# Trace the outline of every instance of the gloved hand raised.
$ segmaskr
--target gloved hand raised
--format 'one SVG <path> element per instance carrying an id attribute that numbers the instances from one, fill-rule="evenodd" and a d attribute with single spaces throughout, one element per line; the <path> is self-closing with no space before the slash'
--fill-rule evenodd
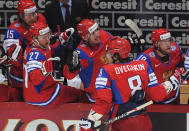
<path id="1" fill-rule="evenodd" d="M 71 48 L 68 52 L 68 57 L 66 62 L 68 66 L 69 71 L 72 73 L 78 70 L 79 70 L 80 66 L 80 64 L 79 53 L 76 51 L 72 51 L 72 50 Z"/>
<path id="2" fill-rule="evenodd" d="M 135 38 L 129 37 L 128 37 L 127 41 L 128 40 L 130 44 L 145 44 L 145 40 L 143 38 L 133 37 Z"/>
<path id="3" fill-rule="evenodd" d="M 49 58 L 47 61 L 43 62 L 41 70 L 44 76 L 48 76 L 52 71 L 53 73 L 53 69 L 54 71 L 57 67 L 58 69 L 57 65 L 60 65 L 56 63 L 60 62 L 60 58 L 59 57 L 55 57 L 53 58 Z"/>
<path id="4" fill-rule="evenodd" d="M 70 28 L 68 29 L 67 29 L 59 35 L 59 40 L 61 44 L 63 44 L 68 41 L 74 32 L 74 28 Z"/>

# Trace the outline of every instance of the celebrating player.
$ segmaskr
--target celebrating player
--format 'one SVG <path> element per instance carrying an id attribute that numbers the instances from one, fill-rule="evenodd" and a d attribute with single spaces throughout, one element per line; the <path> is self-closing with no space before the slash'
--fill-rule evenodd
<path id="1" fill-rule="evenodd" d="M 106 65 L 101 68 L 95 83 L 97 91 L 96 103 L 92 108 L 88 116 L 88 120 L 83 118 L 80 124 L 81 125 L 81 129 L 85 130 L 90 129 L 88 125 L 93 125 L 93 121 L 98 121 L 107 111 L 109 118 L 113 118 L 131 110 L 146 102 L 145 101 L 145 94 L 147 94 L 152 100 L 157 101 L 161 101 L 173 90 L 179 87 L 178 83 L 175 83 L 175 81 L 183 81 L 181 78 L 181 74 L 184 70 L 178 70 L 177 74 L 174 74 L 169 81 L 166 81 L 159 85 L 156 76 L 147 62 L 142 60 L 129 62 L 129 55 L 131 48 L 129 42 L 124 39 L 120 38 L 116 38 L 111 41 L 108 45 L 108 50 L 106 55 L 107 61 L 111 64 Z M 134 112 L 126 118 L 118 120 L 113 123 L 111 127 L 112 131 L 142 131 L 140 130 L 147 131 L 151 131 L 152 127 L 151 121 L 148 115 L 145 111 L 145 109 Z M 87 123 L 89 124 L 82 124 Z"/>
<path id="2" fill-rule="evenodd" d="M 41 106 L 51 106 L 49 107 L 55 106 L 58 104 L 70 102 L 75 102 L 80 101 L 80 98 L 85 97 L 86 97 L 85 93 L 80 90 L 60 84 L 55 78 L 54 80 L 54 73 L 59 70 L 59 66 L 60 58 L 58 57 L 52 57 L 53 51 L 51 47 L 50 46 L 50 30 L 49 28 L 46 24 L 38 22 L 31 25 L 30 32 L 32 36 L 32 42 L 31 46 L 27 47 L 24 56 L 24 97 L 25 101 L 29 104 Z M 67 36 L 63 36 L 61 41 L 65 41 L 65 39 L 63 38 L 69 39 L 65 37 Z M 69 29 L 64 32 L 61 34 L 66 34 L 66 32 L 70 30 Z M 84 100 L 86 99 L 88 98 L 84 98 Z M 65 43 L 60 43 L 63 44 Z"/>
<path id="3" fill-rule="evenodd" d="M 139 60 L 144 60 L 148 62 L 148 63 L 154 71 L 154 72 L 156 75 L 159 83 L 161 83 L 169 79 L 172 74 L 174 73 L 176 68 L 180 66 L 183 66 L 183 63 L 184 59 L 183 54 L 179 46 L 175 43 L 171 41 L 171 34 L 165 29 L 162 28 L 152 31 L 151 38 L 153 45 L 154 46 L 150 48 L 144 52 L 140 54 L 139 55 L 136 59 Z M 163 103 L 170 103 L 179 104 L 179 92 L 180 88 L 177 88 L 177 90 L 173 90 L 162 102 Z"/>
<path id="4" fill-rule="evenodd" d="M 76 59 L 73 59 L 72 53 L 70 56 L 67 63 L 69 65 L 64 67 L 64 74 L 67 79 L 71 79 L 75 77 L 78 73 L 84 85 L 84 90 L 87 94 L 89 98 L 90 101 L 93 102 L 95 101 L 96 94 L 95 81 L 99 71 L 100 67 L 101 67 L 106 63 L 104 60 L 104 55 L 108 41 L 110 41 L 113 37 L 111 34 L 103 30 L 100 30 L 97 23 L 91 20 L 87 19 L 83 19 L 77 26 L 77 29 L 79 34 L 82 39 L 82 40 L 77 48 L 77 52 L 79 53 L 79 63 L 77 57 L 77 53 L 73 53 Z"/>

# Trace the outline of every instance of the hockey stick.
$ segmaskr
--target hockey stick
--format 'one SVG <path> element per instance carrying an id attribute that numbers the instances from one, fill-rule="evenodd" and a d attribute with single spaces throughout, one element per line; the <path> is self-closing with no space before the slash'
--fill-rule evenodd
<path id="1" fill-rule="evenodd" d="M 130 19 L 126 19 L 125 22 L 125 24 L 133 30 L 136 34 L 140 41 L 140 43 L 144 44 L 145 42 L 145 41 L 142 37 L 142 32 L 139 28 L 135 22 Z"/>
<path id="2" fill-rule="evenodd" d="M 139 106 L 130 111 L 127 112 L 121 115 L 109 120 L 106 122 L 105 122 L 102 124 L 96 127 L 94 127 L 95 131 L 96 129 L 100 129 L 112 123 L 113 122 L 114 122 L 129 115 L 134 112 L 138 111 L 154 103 L 153 102 L 152 100 Z"/>

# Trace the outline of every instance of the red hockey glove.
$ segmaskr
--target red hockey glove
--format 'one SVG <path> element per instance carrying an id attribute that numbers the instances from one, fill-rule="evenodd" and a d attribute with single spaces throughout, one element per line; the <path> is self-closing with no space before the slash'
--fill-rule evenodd
<path id="1" fill-rule="evenodd" d="M 74 32 L 74 28 L 70 28 L 60 34 L 59 36 L 59 40 L 61 44 L 63 44 L 67 41 L 68 41 L 70 37 L 71 37 Z"/>
<path id="2" fill-rule="evenodd" d="M 169 80 L 170 80 L 173 85 L 173 90 L 175 90 L 179 87 L 181 86 L 179 85 L 189 77 L 189 70 L 187 70 L 185 71 L 183 67 L 181 68 L 176 69 L 174 75 L 171 76 Z"/>
<path id="3" fill-rule="evenodd" d="M 60 58 L 58 57 L 54 57 L 56 58 L 50 58 L 42 64 L 42 66 L 41 70 L 44 76 L 48 76 L 52 71 L 53 73 L 53 69 L 57 67 L 54 67 L 54 65 L 58 65 L 56 63 L 60 61 Z"/>
<path id="4" fill-rule="evenodd" d="M 81 118 L 80 123 L 79 121 L 80 131 L 93 131 L 94 125 L 94 121 L 84 118 Z"/>
<path id="5" fill-rule="evenodd" d="M 0 58 L 0 65 L 6 66 L 7 67 L 12 65 L 11 61 L 5 54 L 4 56 Z"/>
<path id="6" fill-rule="evenodd" d="M 174 74 L 170 77 L 168 81 L 163 82 L 162 84 L 165 88 L 168 94 L 173 90 L 177 90 L 180 86 L 181 83 L 189 77 L 189 70 L 186 70 L 185 72 L 184 68 L 180 68 L 176 69 Z"/>

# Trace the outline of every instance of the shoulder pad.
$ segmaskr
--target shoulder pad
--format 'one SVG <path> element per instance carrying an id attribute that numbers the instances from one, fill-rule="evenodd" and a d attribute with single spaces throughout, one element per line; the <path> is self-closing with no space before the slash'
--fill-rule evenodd
<path id="1" fill-rule="evenodd" d="M 20 34 L 17 30 L 10 28 L 11 29 L 7 29 L 5 33 L 5 40 L 8 39 L 21 39 L 21 35 Z"/>
<path id="2" fill-rule="evenodd" d="M 27 57 L 27 61 L 34 61 L 32 60 L 36 61 L 47 60 L 47 59 L 40 51 L 36 50 L 32 50 L 28 53 Z"/>

